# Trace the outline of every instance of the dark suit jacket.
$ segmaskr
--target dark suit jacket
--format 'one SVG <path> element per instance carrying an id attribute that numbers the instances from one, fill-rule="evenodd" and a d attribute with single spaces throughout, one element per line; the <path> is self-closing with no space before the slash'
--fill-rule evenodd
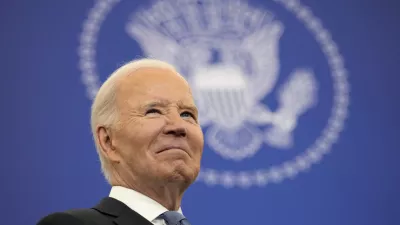
<path id="1" fill-rule="evenodd" d="M 63 212 L 59 212 L 53 213 L 41 219 L 36 225 L 117 225 L 152 225 L 152 223 L 148 221 L 143 217 L 131 209 L 121 202 L 115 199 L 107 197 L 100 201 L 97 205 L 91 208 L 85 209 L 80 209 L 70 210 Z"/>

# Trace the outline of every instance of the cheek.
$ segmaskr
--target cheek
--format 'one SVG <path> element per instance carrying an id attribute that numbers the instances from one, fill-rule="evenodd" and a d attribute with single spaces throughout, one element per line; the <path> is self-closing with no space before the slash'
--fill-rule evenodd
<path id="1" fill-rule="evenodd" d="M 164 123 L 162 119 L 144 119 L 140 121 L 138 121 L 138 123 L 131 129 L 129 137 L 131 141 L 135 148 L 139 148 L 143 150 L 147 150 L 150 146 L 153 141 L 156 140 L 157 137 L 162 130 L 163 126 Z"/>
<path id="2" fill-rule="evenodd" d="M 195 132 L 194 133 L 193 142 L 193 146 L 196 151 L 195 153 L 200 156 L 202 155 L 204 144 L 204 140 L 203 133 L 201 129 L 202 128 L 197 128 Z"/>
<path id="3" fill-rule="evenodd" d="M 159 120 L 153 119 L 141 119 L 143 120 L 138 120 L 131 124 L 125 126 L 123 130 L 120 134 L 120 143 L 126 151 L 128 151 L 135 155 L 140 154 L 147 151 L 153 140 L 155 140 L 163 126 L 163 122 Z"/>

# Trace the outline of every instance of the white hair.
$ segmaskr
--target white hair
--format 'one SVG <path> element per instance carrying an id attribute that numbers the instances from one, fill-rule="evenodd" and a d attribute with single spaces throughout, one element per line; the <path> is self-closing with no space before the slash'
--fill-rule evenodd
<path id="1" fill-rule="evenodd" d="M 129 62 L 115 70 L 102 85 L 98 91 L 93 101 L 91 109 L 91 129 L 97 153 L 98 153 L 101 165 L 101 170 L 108 183 L 111 183 L 111 173 L 109 163 L 102 150 L 97 137 L 96 131 L 99 126 L 103 126 L 107 128 L 114 127 L 118 121 L 118 111 L 116 103 L 117 96 L 118 82 L 121 77 L 129 75 L 134 71 L 143 68 L 161 68 L 176 71 L 175 67 L 163 61 L 152 59 L 145 58 L 141 59 L 135 60 Z"/>

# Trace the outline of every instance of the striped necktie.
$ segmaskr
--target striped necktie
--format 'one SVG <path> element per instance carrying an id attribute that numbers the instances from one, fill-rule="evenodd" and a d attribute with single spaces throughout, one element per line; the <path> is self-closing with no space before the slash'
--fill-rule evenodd
<path id="1" fill-rule="evenodd" d="M 162 218 L 166 221 L 167 225 L 190 225 L 190 224 L 186 218 L 180 213 L 175 211 L 168 211 L 160 215 L 160 218 Z"/>

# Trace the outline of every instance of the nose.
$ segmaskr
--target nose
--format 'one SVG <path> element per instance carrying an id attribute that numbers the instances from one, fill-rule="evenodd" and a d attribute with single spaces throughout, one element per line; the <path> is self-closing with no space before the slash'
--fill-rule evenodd
<path id="1" fill-rule="evenodd" d="M 164 133 L 167 135 L 171 135 L 177 137 L 186 137 L 187 134 L 186 129 L 186 128 L 179 126 L 169 126 L 169 127 L 165 129 Z"/>
<path id="2" fill-rule="evenodd" d="M 175 137 L 186 137 L 187 135 L 187 130 L 184 123 L 183 119 L 179 116 L 178 117 L 170 118 L 169 118 L 167 123 L 165 127 L 163 132 L 167 135 L 171 135 Z"/>

